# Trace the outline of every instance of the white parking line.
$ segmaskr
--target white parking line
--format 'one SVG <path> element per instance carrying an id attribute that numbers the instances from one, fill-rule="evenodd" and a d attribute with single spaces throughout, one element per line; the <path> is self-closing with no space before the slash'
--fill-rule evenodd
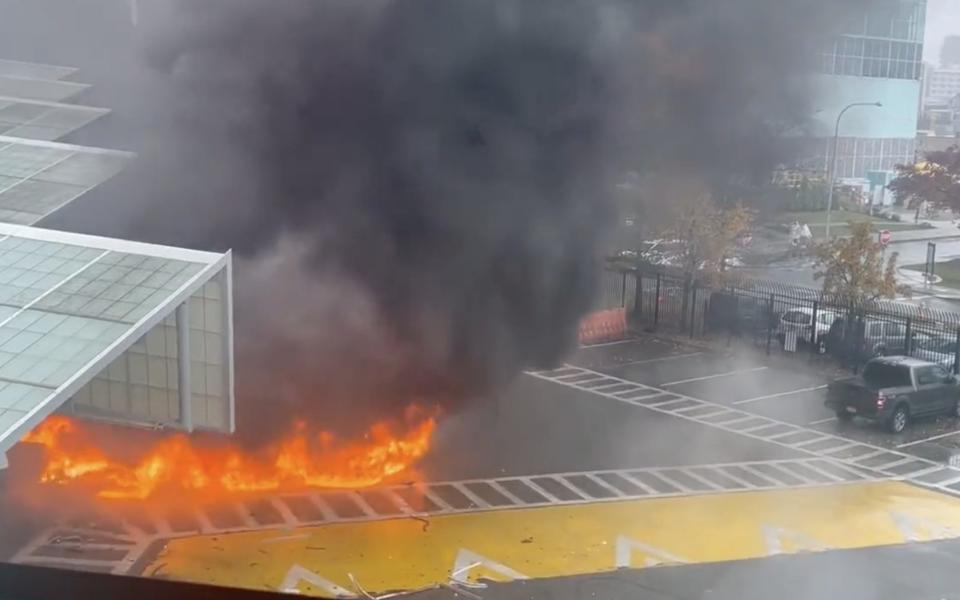
<path id="1" fill-rule="evenodd" d="M 636 365 L 667 361 L 671 360 L 687 358 L 703 355 L 705 352 L 692 352 L 694 353 L 689 353 L 650 359 L 632 361 L 610 365 L 614 368 Z"/>
<path id="2" fill-rule="evenodd" d="M 762 396 L 736 401 L 731 404 L 735 405 L 750 403 L 763 400 L 770 399 L 819 390 L 827 388 L 826 384 L 823 385 L 805 388 L 784 392 Z"/>
<path id="3" fill-rule="evenodd" d="M 831 417 L 814 421 L 808 423 L 808 425 L 812 425 L 823 424 L 829 422 L 838 420 L 837 419 L 837 417 L 833 416 L 835 417 Z"/>
<path id="4" fill-rule="evenodd" d="M 639 342 L 641 340 L 633 339 L 624 340 L 602 343 L 586 345 L 581 345 L 580 348 L 585 349 L 602 347 L 619 345 Z"/>
<path id="5" fill-rule="evenodd" d="M 925 438 L 902 444 L 897 445 L 896 448 L 900 448 L 909 447 L 918 444 L 935 440 L 947 437 L 954 435 L 960 434 L 960 430 L 946 433 Z"/>
<path id="6" fill-rule="evenodd" d="M 766 370 L 769 367 L 764 366 L 747 369 L 743 369 L 701 377 L 681 380 L 659 384 L 659 387 L 667 387 L 687 383 L 708 380 L 723 377 Z"/>

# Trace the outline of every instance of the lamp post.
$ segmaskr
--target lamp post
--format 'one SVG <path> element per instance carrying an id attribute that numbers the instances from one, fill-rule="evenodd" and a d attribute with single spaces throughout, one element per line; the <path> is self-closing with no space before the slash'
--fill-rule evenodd
<path id="1" fill-rule="evenodd" d="M 836 120 L 835 133 L 833 140 L 832 151 L 832 158 L 829 176 L 828 200 L 826 220 L 825 235 L 826 240 L 830 239 L 831 218 L 835 181 L 838 159 L 838 155 L 839 135 L 841 119 L 848 110 L 854 107 L 865 106 L 882 107 L 882 103 L 878 102 L 854 102 L 844 107 L 840 112 Z"/>

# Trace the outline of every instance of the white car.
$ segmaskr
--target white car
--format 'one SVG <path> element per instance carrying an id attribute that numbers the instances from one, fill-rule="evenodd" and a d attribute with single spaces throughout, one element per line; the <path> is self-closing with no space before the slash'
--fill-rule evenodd
<path id="1" fill-rule="evenodd" d="M 911 351 L 911 355 L 920 359 L 936 363 L 952 371 L 954 365 L 957 348 L 957 344 L 955 339 L 951 340 L 944 337 L 934 336 L 921 336 L 919 335 L 914 337 L 914 343 Z"/>
<path id="2" fill-rule="evenodd" d="M 813 328 L 813 308 L 796 308 L 784 312 L 781 316 L 778 328 L 778 337 L 783 341 L 789 332 L 796 332 L 797 340 L 811 344 Z M 838 315 L 828 310 L 817 311 L 816 331 L 818 339 L 822 339 L 829 331 L 831 326 Z"/>

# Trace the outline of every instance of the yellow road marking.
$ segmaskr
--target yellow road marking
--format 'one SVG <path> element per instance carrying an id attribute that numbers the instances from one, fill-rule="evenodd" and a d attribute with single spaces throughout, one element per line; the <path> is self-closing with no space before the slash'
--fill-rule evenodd
<path id="1" fill-rule="evenodd" d="M 899 482 L 880 482 L 827 487 L 671 498 L 473 513 L 432 517 L 427 528 L 412 518 L 296 529 L 174 539 L 143 572 L 160 576 L 241 587 L 294 590 L 319 596 L 335 596 L 353 589 L 349 573 L 369 592 L 414 589 L 456 579 L 467 581 L 550 577 L 610 571 L 620 566 L 641 567 L 675 563 L 720 561 L 835 548 L 855 548 L 960 536 L 960 500 Z"/>

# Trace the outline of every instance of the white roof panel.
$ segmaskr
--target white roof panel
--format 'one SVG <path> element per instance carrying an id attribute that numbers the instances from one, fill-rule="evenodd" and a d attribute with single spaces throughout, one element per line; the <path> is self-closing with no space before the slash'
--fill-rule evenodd
<path id="1" fill-rule="evenodd" d="M 68 76 L 76 72 L 77 68 L 71 67 L 25 62 L 12 60 L 0 59 L 0 75 L 26 78 L 52 80 L 58 80 Z"/>
<path id="2" fill-rule="evenodd" d="M 41 140 L 55 141 L 110 112 L 108 109 L 0 96 L 0 135 Z"/>
<path id="3" fill-rule="evenodd" d="M 88 89 L 91 85 L 81 83 L 13 76 L 0 74 L 0 96 L 59 102 L 69 99 Z"/>
<path id="4" fill-rule="evenodd" d="M 0 222 L 29 225 L 35 223 L 120 172 L 135 155 L 125 152 L 4 136 L 0 134 Z"/>
<path id="5" fill-rule="evenodd" d="M 42 419 L 54 411 L 152 327 L 164 319 L 226 265 L 230 256 L 5 224 L 0 224 L 0 453 L 5 452 Z"/>

